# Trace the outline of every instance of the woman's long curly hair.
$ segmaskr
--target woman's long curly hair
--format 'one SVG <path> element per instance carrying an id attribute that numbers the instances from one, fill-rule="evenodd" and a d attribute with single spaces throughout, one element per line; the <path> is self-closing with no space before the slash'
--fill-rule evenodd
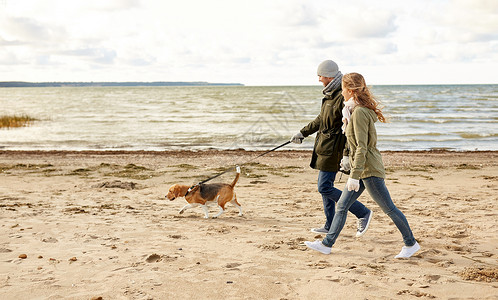
<path id="1" fill-rule="evenodd" d="M 364 78 L 361 74 L 357 73 L 348 73 L 343 76 L 342 81 L 343 87 L 351 91 L 354 99 L 357 105 L 366 107 L 373 110 L 376 114 L 379 121 L 386 123 L 386 119 L 382 113 L 381 108 L 378 102 L 372 94 L 367 86 Z"/>

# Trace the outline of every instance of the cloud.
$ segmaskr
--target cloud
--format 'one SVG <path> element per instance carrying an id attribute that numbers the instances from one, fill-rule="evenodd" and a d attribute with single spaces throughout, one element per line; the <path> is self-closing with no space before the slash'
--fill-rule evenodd
<path id="1" fill-rule="evenodd" d="M 53 59 L 52 55 L 44 54 L 40 54 L 42 55 L 38 55 L 35 59 L 35 65 L 44 67 L 42 66 L 50 67 L 52 68 L 57 66 L 58 67 L 63 65 L 63 64 L 57 61 L 53 60 Z"/>
<path id="2" fill-rule="evenodd" d="M 112 64 L 116 58 L 117 54 L 115 50 L 111 49 L 101 48 L 81 48 L 83 49 L 68 50 L 59 52 L 59 55 L 66 56 L 71 56 L 82 57 L 89 60 L 93 61 L 94 63 L 105 64 Z"/>
<path id="3" fill-rule="evenodd" d="M 0 46 L 17 46 L 22 45 L 25 43 L 15 40 L 6 40 L 0 36 Z"/>
<path id="4" fill-rule="evenodd" d="M 157 59 L 152 57 L 150 58 L 134 57 L 136 58 L 133 58 L 126 60 L 126 63 L 133 66 L 139 66 L 141 67 L 145 66 L 149 66 L 153 64 L 157 61 Z"/>
<path id="5" fill-rule="evenodd" d="M 346 34 L 346 36 L 357 39 L 370 38 L 383 38 L 396 31 L 397 27 L 395 23 L 396 16 L 393 13 L 376 11 L 377 12 L 367 11 L 363 11 L 353 17 L 345 20 L 345 26 L 342 26 Z"/>
<path id="6" fill-rule="evenodd" d="M 315 26 L 318 24 L 320 17 L 320 13 L 316 9 L 311 3 L 298 3 L 295 5 L 283 5 L 282 9 L 283 13 L 279 16 L 281 24 L 285 24 L 289 26 L 295 27 L 308 26 Z"/>
<path id="7" fill-rule="evenodd" d="M 9 51 L 3 50 L 5 49 L 0 49 L 0 65 L 9 66 L 14 66 L 24 64 L 15 54 Z"/>
<path id="8" fill-rule="evenodd" d="M 56 25 L 42 23 L 33 18 L 15 17 L 7 17 L 5 18 L 0 18 L 0 45 L 14 47 L 18 50 L 21 49 L 26 51 L 30 51 L 34 54 L 44 50 L 48 48 L 51 49 L 67 36 L 63 27 Z"/>
<path id="9" fill-rule="evenodd" d="M 51 35 L 49 30 L 47 27 L 33 19 L 29 18 L 12 17 L 10 18 L 5 18 L 2 24 L 2 30 L 3 36 L 7 36 L 8 39 L 18 39 L 27 41 L 48 39 Z"/>
<path id="10" fill-rule="evenodd" d="M 453 0 L 440 5 L 436 8 L 424 14 L 418 14 L 418 17 L 422 22 L 424 34 L 427 36 L 429 32 L 432 39 L 427 41 L 433 43 L 456 42 L 460 43 L 479 42 L 486 42 L 498 39 L 498 2 L 486 0 Z"/>
<path id="11" fill-rule="evenodd" d="M 112 80 L 165 80 L 236 81 L 248 84 L 316 84 L 315 67 L 323 59 L 333 59 L 346 69 L 370 66 L 382 71 L 393 65 L 476 63 L 496 62 L 498 58 L 498 0 L 422 0 L 411 6 L 392 0 L 341 2 L 337 0 L 330 1 L 274 0 L 232 1 L 228 0 L 204 1 L 189 0 L 179 1 L 99 0 L 77 1 L 44 0 L 9 1 L 5 11 L 0 11 L 0 65 L 11 66 L 19 63 L 19 68 L 0 69 L 0 80 L 21 79 L 27 74 L 49 80 L 49 75 L 65 80 L 95 80 L 95 76 Z"/>
<path id="12" fill-rule="evenodd" d="M 135 8 L 140 7 L 140 0 L 104 0 L 106 1 L 98 0 L 85 0 L 82 5 L 87 9 L 92 11 L 97 10 L 105 11 L 110 12 L 118 10 L 127 10 Z"/>

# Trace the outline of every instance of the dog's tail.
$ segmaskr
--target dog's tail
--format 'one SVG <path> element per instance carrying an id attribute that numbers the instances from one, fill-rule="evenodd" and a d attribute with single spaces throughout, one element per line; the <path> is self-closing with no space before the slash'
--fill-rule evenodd
<path id="1" fill-rule="evenodd" d="M 237 173 L 235 178 L 231 184 L 229 185 L 233 188 L 236 184 L 240 176 L 240 174 L 241 170 L 239 166 L 236 166 L 236 171 Z"/>

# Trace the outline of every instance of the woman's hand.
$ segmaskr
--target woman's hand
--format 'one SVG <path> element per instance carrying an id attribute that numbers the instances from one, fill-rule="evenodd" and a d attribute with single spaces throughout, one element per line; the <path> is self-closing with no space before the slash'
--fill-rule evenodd
<path id="1" fill-rule="evenodd" d="M 353 191 L 358 192 L 360 187 L 359 181 L 358 179 L 354 179 L 350 177 L 349 177 L 346 185 L 348 190 L 349 191 Z"/>

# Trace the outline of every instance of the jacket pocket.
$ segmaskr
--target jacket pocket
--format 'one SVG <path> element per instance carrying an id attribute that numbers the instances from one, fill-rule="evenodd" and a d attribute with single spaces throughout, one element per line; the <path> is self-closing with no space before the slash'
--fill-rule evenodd
<path id="1" fill-rule="evenodd" d="M 340 136 L 340 134 L 336 133 L 319 133 L 317 136 L 316 153 L 320 155 L 323 155 L 330 156 L 337 152 L 338 151 L 337 146 L 338 140 Z"/>

